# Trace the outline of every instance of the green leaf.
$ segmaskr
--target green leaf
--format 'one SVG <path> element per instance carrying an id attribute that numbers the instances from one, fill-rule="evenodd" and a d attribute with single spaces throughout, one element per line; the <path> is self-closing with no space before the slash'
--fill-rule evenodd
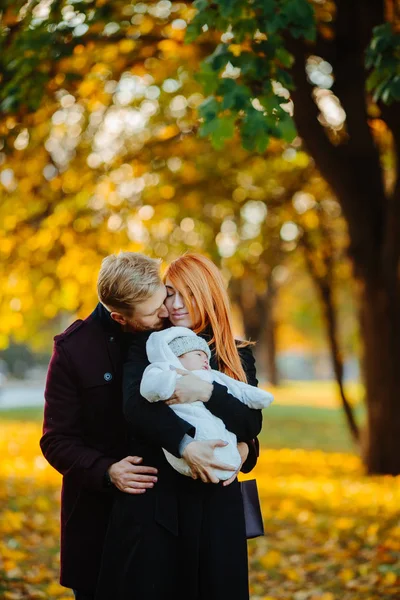
<path id="1" fill-rule="evenodd" d="M 200 71 L 195 75 L 196 80 L 200 82 L 203 87 L 205 94 L 211 95 L 211 94 L 215 93 L 219 85 L 220 80 L 219 79 L 218 74 L 208 63 L 203 61 L 201 64 Z"/>
<path id="2" fill-rule="evenodd" d="M 276 78 L 283 86 L 289 90 L 294 89 L 294 86 L 292 76 L 286 71 L 282 69 L 278 68 L 277 67 L 276 74 Z"/>
<path id="3" fill-rule="evenodd" d="M 243 6 L 242 0 L 217 0 L 217 4 L 219 5 L 220 9 L 221 15 L 226 18 L 238 18 L 242 11 L 242 4 Z"/>
<path id="4" fill-rule="evenodd" d="M 388 85 L 383 91 L 381 96 L 382 102 L 386 104 L 390 104 L 392 100 L 391 86 Z"/>
<path id="5" fill-rule="evenodd" d="M 219 71 L 223 69 L 232 57 L 232 53 L 228 50 L 228 46 L 225 44 L 219 44 L 215 50 L 210 56 L 206 58 L 204 62 L 210 65 L 214 71 Z"/>
<path id="6" fill-rule="evenodd" d="M 236 119 L 233 115 L 225 117 L 222 117 L 209 122 L 201 126 L 200 131 L 200 136 L 210 136 L 212 146 L 217 150 L 221 150 L 224 146 L 226 141 L 231 139 L 235 132 L 235 123 Z"/>
<path id="7" fill-rule="evenodd" d="M 194 8 L 196 8 L 196 10 L 200 12 L 205 10 L 209 7 L 209 3 L 208 0 L 195 0 L 193 3 Z"/>
<path id="8" fill-rule="evenodd" d="M 234 62 L 234 66 L 241 68 L 241 74 L 245 76 L 250 76 L 256 78 L 263 72 L 261 66 L 265 64 L 266 61 L 254 55 L 254 53 L 246 52 L 242 52 L 240 56 L 235 58 L 237 59 Z"/>
<path id="9" fill-rule="evenodd" d="M 254 18 L 249 19 L 247 18 L 242 18 L 232 24 L 232 30 L 234 34 L 236 44 L 237 43 L 241 43 L 247 38 L 252 39 L 255 31 L 255 23 Z"/>
<path id="10" fill-rule="evenodd" d="M 400 75 L 396 75 L 393 80 L 391 88 L 391 92 L 394 99 L 394 100 L 399 101 L 400 99 Z"/>
<path id="11" fill-rule="evenodd" d="M 250 91 L 246 86 L 238 84 L 235 80 L 227 78 L 222 80 L 218 89 L 218 94 L 223 96 L 222 104 L 221 106 L 223 110 L 228 109 L 234 109 L 237 111 L 244 109 L 250 102 Z"/>
<path id="12" fill-rule="evenodd" d="M 251 151 L 264 152 L 268 145 L 270 137 L 269 134 L 269 130 L 267 120 L 260 112 L 252 108 L 246 114 L 242 122 L 241 133 L 243 145 L 246 150 Z"/>
<path id="13" fill-rule="evenodd" d="M 312 7 L 308 0 L 286 0 L 283 6 L 283 10 L 284 12 L 292 23 L 300 24 L 304 24 L 304 26 L 308 26 L 312 17 L 313 19 L 314 12 Z"/>
<path id="14" fill-rule="evenodd" d="M 216 118 L 220 110 L 220 105 L 218 101 L 213 97 L 209 97 L 203 101 L 198 110 L 201 117 L 208 121 Z"/>
<path id="15" fill-rule="evenodd" d="M 261 96 L 259 99 L 262 105 L 265 109 L 268 114 L 272 113 L 274 110 L 278 110 L 280 109 L 280 105 L 282 102 L 282 98 L 280 98 L 273 93 L 269 95 L 265 96 Z"/>
<path id="16" fill-rule="evenodd" d="M 382 81 L 381 82 L 377 87 L 374 93 L 373 98 L 376 103 L 381 97 L 387 85 L 387 81 L 386 79 Z"/>
<path id="17" fill-rule="evenodd" d="M 308 40 L 314 41 L 316 37 L 316 27 L 314 10 L 311 4 L 308 0 L 284 0 L 282 9 L 283 15 L 286 21 L 285 26 L 288 28 L 291 35 L 296 38 L 303 37 Z"/>
<path id="18" fill-rule="evenodd" d="M 197 0 L 194 3 L 195 8 L 197 8 L 197 13 L 189 24 L 186 30 L 185 38 L 185 42 L 188 43 L 194 42 L 195 40 L 203 34 L 203 29 L 204 25 L 215 26 L 216 14 L 210 7 L 209 3 L 205 0 Z"/>
<path id="19" fill-rule="evenodd" d="M 297 135 L 297 130 L 293 118 L 287 113 L 283 111 L 284 115 L 278 122 L 278 130 L 282 139 L 287 142 L 291 143 Z"/>
<path id="20" fill-rule="evenodd" d="M 253 4 L 255 9 L 261 13 L 265 17 L 270 18 L 275 14 L 278 9 L 278 4 L 276 0 L 254 0 Z"/>
<path id="21" fill-rule="evenodd" d="M 274 34 L 276 33 L 284 27 L 285 23 L 282 15 L 278 13 L 270 16 L 264 22 L 264 31 L 268 34 Z"/>
<path id="22" fill-rule="evenodd" d="M 375 69 L 369 76 L 366 82 L 366 87 L 367 91 L 371 91 L 377 86 L 380 81 L 381 78 L 379 72 Z"/>
<path id="23" fill-rule="evenodd" d="M 279 47 L 276 51 L 275 55 L 277 59 L 284 67 L 289 68 L 291 67 L 294 61 L 293 55 L 283 47 Z"/>
<path id="24" fill-rule="evenodd" d="M 186 43 L 191 43 L 193 42 L 203 33 L 202 28 L 203 26 L 200 20 L 193 19 L 186 29 L 185 40 Z"/>

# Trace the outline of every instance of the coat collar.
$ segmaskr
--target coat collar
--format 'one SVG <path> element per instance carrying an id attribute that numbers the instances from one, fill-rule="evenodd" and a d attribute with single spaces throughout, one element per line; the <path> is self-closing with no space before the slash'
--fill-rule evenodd
<path id="1" fill-rule="evenodd" d="M 123 332 L 121 325 L 112 319 L 108 310 L 99 302 L 95 309 L 92 313 L 90 317 L 99 324 L 101 329 L 104 333 L 104 339 L 109 357 L 113 365 L 114 371 L 115 372 L 119 371 L 121 367 L 121 360 L 127 346 L 129 346 L 131 334 Z"/>
<path id="2" fill-rule="evenodd" d="M 124 334 L 121 325 L 111 318 L 110 312 L 99 302 L 94 310 L 90 316 L 100 323 L 103 329 L 108 333 L 115 336 L 120 337 Z"/>

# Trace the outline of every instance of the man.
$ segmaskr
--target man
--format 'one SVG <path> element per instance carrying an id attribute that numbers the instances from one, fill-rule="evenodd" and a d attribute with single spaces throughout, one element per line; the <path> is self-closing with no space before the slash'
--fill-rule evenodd
<path id="1" fill-rule="evenodd" d="M 98 293 L 100 302 L 88 319 L 75 321 L 64 333 L 56 337 L 46 383 L 43 436 L 40 443 L 44 456 L 63 476 L 61 515 L 61 584 L 73 589 L 77 600 L 93 600 L 99 571 L 102 549 L 112 503 L 112 486 L 131 494 L 142 494 L 157 483 L 157 469 L 141 464 L 141 457 L 126 456 L 127 432 L 122 411 L 122 372 L 124 356 L 132 338 L 140 332 L 161 329 L 168 314 L 164 304 L 166 291 L 159 274 L 160 263 L 141 254 L 126 252 L 104 258 L 98 280 Z M 194 427 L 180 418 L 165 403 L 159 403 L 156 414 L 152 414 L 152 430 L 157 433 L 160 444 L 177 457 L 184 456 L 191 467 L 194 476 L 205 476 L 212 471 L 214 442 L 193 442 Z M 191 375 L 180 378 L 174 396 L 208 401 L 219 414 L 229 410 L 228 394 L 222 386 L 214 386 Z M 251 447 L 245 470 L 250 470 L 256 461 L 256 448 Z"/>

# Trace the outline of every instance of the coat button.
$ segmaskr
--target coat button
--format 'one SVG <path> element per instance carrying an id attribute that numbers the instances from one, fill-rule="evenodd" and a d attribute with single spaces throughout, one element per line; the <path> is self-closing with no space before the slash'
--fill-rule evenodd
<path id="1" fill-rule="evenodd" d="M 112 374 L 108 372 L 107 371 L 104 375 L 104 380 L 107 381 L 107 382 L 112 380 Z"/>

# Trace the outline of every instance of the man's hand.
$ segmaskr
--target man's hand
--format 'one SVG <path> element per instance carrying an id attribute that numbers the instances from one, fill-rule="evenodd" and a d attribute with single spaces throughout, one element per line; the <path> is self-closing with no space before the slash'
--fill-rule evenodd
<path id="1" fill-rule="evenodd" d="M 169 405 L 176 404 L 191 403 L 197 401 L 207 402 L 210 398 L 213 390 L 213 385 L 210 383 L 192 374 L 188 371 L 177 369 L 177 373 L 182 374 L 181 378 L 177 380 L 175 392 L 170 399 L 165 402 Z"/>
<path id="2" fill-rule="evenodd" d="M 157 481 L 157 469 L 152 467 L 142 466 L 139 464 L 143 459 L 140 457 L 128 456 L 122 460 L 111 465 L 107 471 L 113 484 L 121 491 L 131 494 L 143 494 L 148 488 L 152 488 Z"/>
<path id="3" fill-rule="evenodd" d="M 232 471 L 233 466 L 222 463 L 218 463 L 214 456 L 214 449 L 217 447 L 223 447 L 227 445 L 227 442 L 220 440 L 213 440 L 209 441 L 194 441 L 189 443 L 183 452 L 183 457 L 191 468 L 193 479 L 201 478 L 204 483 L 210 482 L 218 484 L 219 480 L 213 472 L 213 469 Z"/>
<path id="4" fill-rule="evenodd" d="M 241 463 L 239 467 L 236 472 L 232 475 L 232 477 L 225 481 L 224 480 L 223 486 L 226 486 L 231 484 L 236 478 L 242 467 L 244 463 L 247 459 L 249 453 L 249 449 L 248 444 L 244 442 L 241 442 L 237 444 L 237 448 L 241 457 Z"/>

